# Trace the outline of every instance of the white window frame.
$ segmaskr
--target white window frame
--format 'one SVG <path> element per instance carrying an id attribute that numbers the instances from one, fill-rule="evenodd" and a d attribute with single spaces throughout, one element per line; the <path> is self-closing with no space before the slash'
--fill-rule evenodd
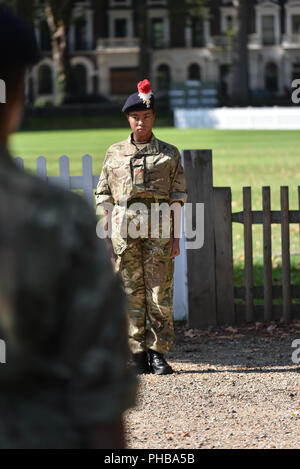
<path id="1" fill-rule="evenodd" d="M 205 8 L 203 12 L 204 30 L 204 47 L 207 47 L 210 41 L 210 28 L 209 13 L 209 9 Z M 185 44 L 187 48 L 191 48 L 192 46 L 192 28 L 190 24 L 187 24 L 185 28 Z"/>
<path id="2" fill-rule="evenodd" d="M 111 10 L 108 12 L 109 16 L 109 38 L 114 38 L 116 37 L 115 32 L 115 20 L 118 19 L 126 19 L 127 21 L 127 36 L 125 37 L 132 38 L 134 37 L 133 14 L 132 10 Z"/>
<path id="3" fill-rule="evenodd" d="M 275 42 L 272 48 L 280 43 L 280 6 L 270 1 L 266 1 L 255 6 L 256 16 L 256 30 L 259 41 L 259 43 L 265 47 L 270 47 L 263 45 L 262 17 L 266 15 L 274 16 L 274 30 Z"/>
<path id="4" fill-rule="evenodd" d="M 85 18 L 87 30 L 87 50 L 92 50 L 94 30 L 93 29 L 93 10 L 89 8 L 88 9 L 84 9 L 80 6 L 76 5 L 76 6 L 73 11 L 73 20 L 75 20 L 78 16 L 83 14 Z M 75 51 L 75 26 L 73 23 L 70 25 L 69 34 L 69 41 L 70 49 L 71 51 Z"/>
<path id="5" fill-rule="evenodd" d="M 163 20 L 164 40 L 164 44 L 167 49 L 170 45 L 170 26 L 169 13 L 167 9 L 151 9 L 150 11 L 149 9 L 148 19 L 149 23 L 148 24 L 149 30 L 151 33 L 151 23 L 152 19 L 161 19 Z"/>
<path id="6" fill-rule="evenodd" d="M 233 17 L 233 21 L 235 21 L 237 16 L 237 12 L 236 8 L 232 7 L 222 7 L 220 8 L 221 12 L 221 32 L 222 34 L 226 34 L 227 30 L 227 23 L 226 18 L 227 16 L 231 16 Z"/>
<path id="7" fill-rule="evenodd" d="M 300 15 L 300 2 L 299 0 L 296 0 L 292 1 L 288 1 L 285 6 L 286 14 L 286 22 L 285 26 L 286 32 L 287 37 L 290 38 L 293 36 L 292 25 L 292 16 L 296 15 Z"/>

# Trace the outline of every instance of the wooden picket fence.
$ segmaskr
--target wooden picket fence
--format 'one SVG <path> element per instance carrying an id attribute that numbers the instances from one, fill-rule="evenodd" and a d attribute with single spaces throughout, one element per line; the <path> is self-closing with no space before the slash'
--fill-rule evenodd
<path id="1" fill-rule="evenodd" d="M 59 176 L 47 176 L 47 161 L 45 157 L 41 156 L 36 160 L 36 175 L 45 181 L 51 182 L 64 188 L 71 190 L 82 190 L 85 198 L 92 205 L 94 205 L 94 190 L 97 186 L 99 179 L 99 175 L 93 175 L 92 157 L 87 154 L 82 157 L 82 175 L 78 176 L 70 176 L 70 165 L 68 157 L 64 155 L 59 158 Z M 15 162 L 20 168 L 24 169 L 24 160 L 20 157 L 16 157 Z"/>
<path id="2" fill-rule="evenodd" d="M 251 204 L 251 187 L 243 187 L 243 211 L 232 214 L 231 187 L 213 187 L 212 150 L 183 150 L 183 158 L 188 190 L 188 202 L 197 203 L 204 203 L 204 244 L 201 249 L 187 250 L 188 319 L 190 327 L 205 327 L 209 325 L 234 324 L 260 320 L 268 321 L 280 319 L 286 321 L 300 318 L 300 304 L 292 301 L 300 297 L 300 285 L 292 285 L 290 273 L 290 252 L 289 223 L 300 223 L 300 187 L 298 188 L 299 198 L 299 210 L 289 210 L 289 196 L 287 187 L 281 187 L 281 211 L 271 211 L 270 187 L 262 188 L 263 211 L 253 211 Z M 59 177 L 47 176 L 47 160 L 42 156 L 37 159 L 36 167 L 38 176 L 44 180 L 54 183 L 71 190 L 82 190 L 85 197 L 90 204 L 94 206 L 94 191 L 97 186 L 99 175 L 93 175 L 92 158 L 89 154 L 82 157 L 82 176 L 70 176 L 69 158 L 63 155 L 59 160 Z M 245 282 L 243 287 L 234 287 L 233 263 L 232 223 L 243 223 L 244 229 Z M 255 223 L 263 225 L 264 249 L 264 286 L 254 286 L 253 278 L 252 227 Z M 271 224 L 281 224 L 282 252 L 282 286 L 272 285 Z M 24 168 L 23 158 L 16 158 L 16 162 L 19 167 Z M 265 304 L 255 304 L 254 299 L 263 299 Z M 272 300 L 282 298 L 282 304 L 274 304 Z M 235 300 L 243 300 L 243 304 L 238 304 Z M 183 274 L 181 281 L 186 282 Z"/>
<path id="3" fill-rule="evenodd" d="M 197 150 L 193 151 L 184 151 L 184 163 L 189 195 L 188 202 L 204 203 L 204 245 L 201 249 L 187 251 L 189 302 L 189 321 L 191 327 L 198 327 L 221 324 L 233 324 L 246 322 L 280 320 L 287 321 L 300 318 L 300 304 L 292 301 L 300 298 L 300 285 L 291 285 L 290 262 L 290 246 L 289 223 L 300 223 L 300 187 L 298 188 L 299 198 L 299 210 L 289 210 L 289 200 L 288 187 L 281 187 L 281 211 L 271 211 L 270 187 L 262 187 L 263 211 L 252 211 L 251 196 L 251 187 L 243 187 L 243 211 L 232 214 L 231 187 L 213 187 L 212 158 L 212 150 Z M 244 227 L 244 253 L 245 265 L 244 286 L 235 288 L 233 273 L 233 250 L 232 223 L 242 223 Z M 253 269 L 252 227 L 255 223 L 263 225 L 264 263 L 264 286 L 254 286 Z M 282 286 L 272 285 L 271 224 L 281 224 L 282 261 Z M 282 304 L 273 304 L 273 299 L 282 299 Z M 255 304 L 254 299 L 264 299 L 263 304 Z M 244 301 L 239 305 L 236 299 Z"/>

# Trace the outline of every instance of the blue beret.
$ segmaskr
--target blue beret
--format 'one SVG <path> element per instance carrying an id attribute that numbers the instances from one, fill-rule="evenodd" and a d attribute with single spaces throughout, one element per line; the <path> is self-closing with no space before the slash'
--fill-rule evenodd
<path id="1" fill-rule="evenodd" d="M 154 109 L 155 99 L 153 95 L 151 96 L 150 101 L 150 106 L 145 103 L 140 97 L 138 92 L 129 96 L 125 104 L 122 109 L 122 112 L 126 112 L 144 110 Z"/>

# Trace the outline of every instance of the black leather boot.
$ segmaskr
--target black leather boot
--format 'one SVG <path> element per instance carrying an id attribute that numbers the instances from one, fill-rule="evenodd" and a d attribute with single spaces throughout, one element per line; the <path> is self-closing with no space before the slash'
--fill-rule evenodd
<path id="1" fill-rule="evenodd" d="M 173 369 L 171 367 L 166 361 L 164 357 L 161 353 L 149 349 L 149 360 L 150 368 L 153 373 L 161 375 L 166 374 L 171 374 L 173 373 Z"/>
<path id="2" fill-rule="evenodd" d="M 134 369 L 134 370 L 137 374 L 146 374 L 150 373 L 150 369 L 148 361 L 148 357 L 147 352 L 140 352 L 142 353 L 132 354 L 132 361 Z"/>

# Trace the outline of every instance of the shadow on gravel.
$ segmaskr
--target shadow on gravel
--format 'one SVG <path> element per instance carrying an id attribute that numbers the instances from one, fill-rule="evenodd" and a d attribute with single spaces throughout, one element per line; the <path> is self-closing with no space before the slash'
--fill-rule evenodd
<path id="1" fill-rule="evenodd" d="M 293 373 L 300 373 L 300 368 L 296 369 L 292 368 L 274 368 L 270 369 L 254 368 L 248 369 L 242 368 L 242 369 L 210 370 L 190 370 L 186 371 L 184 370 L 177 371 L 174 373 L 179 374 L 197 374 L 228 373 L 234 373 L 238 374 L 243 373 L 247 374 L 260 373 L 260 374 L 265 373 L 267 374 L 272 373 L 286 373 L 284 372 Z"/>
<path id="2" fill-rule="evenodd" d="M 279 323 L 247 325 L 236 328 L 229 326 L 216 328 L 209 330 L 193 330 L 182 327 L 176 329 L 176 339 L 172 351 L 167 355 L 170 362 L 195 364 L 197 368 L 193 370 L 183 370 L 179 373 L 220 373 L 229 371 L 233 373 L 269 373 L 300 372 L 300 351 L 300 322 L 287 325 Z M 298 339 L 298 344 L 292 343 Z"/>

